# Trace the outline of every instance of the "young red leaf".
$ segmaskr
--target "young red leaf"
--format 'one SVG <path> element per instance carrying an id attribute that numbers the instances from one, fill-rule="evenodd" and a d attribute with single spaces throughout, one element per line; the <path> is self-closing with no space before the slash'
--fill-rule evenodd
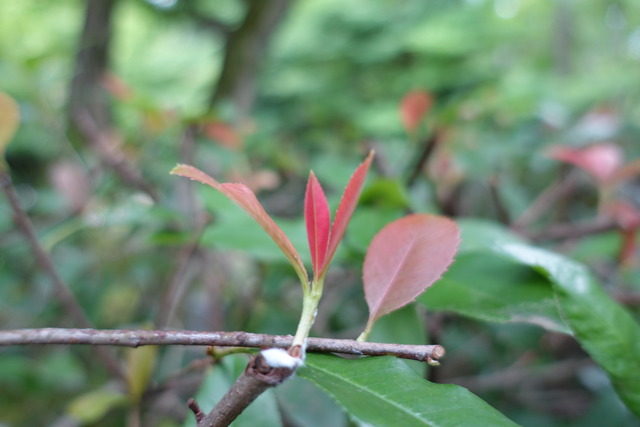
<path id="1" fill-rule="evenodd" d="M 583 148 L 574 148 L 563 146 L 557 146 L 552 148 L 549 152 L 550 157 L 572 164 L 581 168 L 589 173 L 600 182 L 608 181 L 622 165 L 623 161 L 623 153 L 619 147 L 611 143 L 602 143 Z"/>
<path id="2" fill-rule="evenodd" d="M 444 217 L 426 214 L 413 214 L 395 221 L 387 225 L 374 237 L 367 251 L 363 268 L 363 278 L 364 290 L 370 313 L 367 329 L 379 318 L 413 301 L 442 275 L 451 263 L 457 250 L 460 239 L 459 229 L 454 221 Z"/>
<path id="3" fill-rule="evenodd" d="M 306 285 L 308 281 L 308 277 L 303 264 L 297 251 L 283 231 L 266 212 L 252 191 L 246 185 L 234 183 L 220 183 L 205 173 L 192 166 L 180 164 L 176 166 L 170 173 L 189 178 L 211 186 L 222 193 L 246 211 L 267 233 L 280 248 L 293 266 L 301 280 Z"/>
<path id="4" fill-rule="evenodd" d="M 413 90 L 406 94 L 403 98 L 400 105 L 401 120 L 405 129 L 408 133 L 414 132 L 420 123 L 420 122 L 430 109 L 433 102 L 431 95 L 427 92 L 422 90 Z"/>
<path id="5" fill-rule="evenodd" d="M 351 177 L 346 187 L 337 210 L 331 230 L 329 238 L 327 253 L 321 270 L 320 277 L 324 275 L 336 251 L 338 246 L 344 235 L 347 226 L 358 202 L 369 168 L 375 152 L 371 151 L 365 160 L 360 164 Z"/>
<path id="6" fill-rule="evenodd" d="M 324 263 L 327 253 L 330 229 L 330 214 L 327 200 L 323 191 L 314 173 L 311 171 L 308 181 L 305 196 L 304 209 L 307 234 L 314 273 L 314 280 L 318 278 Z"/>

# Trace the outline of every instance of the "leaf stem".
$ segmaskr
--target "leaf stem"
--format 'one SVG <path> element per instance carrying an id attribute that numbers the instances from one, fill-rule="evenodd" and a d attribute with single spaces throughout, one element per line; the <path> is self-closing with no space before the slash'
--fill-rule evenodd
<path id="1" fill-rule="evenodd" d="M 304 294 L 303 302 L 303 306 L 300 319 L 296 333 L 291 347 L 299 346 L 301 350 L 301 359 L 304 359 L 308 337 L 316 317 L 318 305 L 322 295 L 323 287 L 323 280 L 311 283 L 310 290 Z"/>

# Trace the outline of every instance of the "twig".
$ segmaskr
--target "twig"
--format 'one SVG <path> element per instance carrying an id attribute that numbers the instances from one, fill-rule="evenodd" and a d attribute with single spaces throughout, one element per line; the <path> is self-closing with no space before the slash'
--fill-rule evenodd
<path id="1" fill-rule="evenodd" d="M 291 0 L 263 0 L 246 2 L 246 12 L 241 24 L 233 31 L 227 35 L 227 41 L 222 68 L 210 99 L 210 108 L 224 100 L 228 100 L 232 102 L 235 108 L 236 117 L 240 121 L 247 117 L 254 101 L 255 95 L 255 83 L 261 60 L 278 25 L 291 4 Z"/>
<path id="2" fill-rule="evenodd" d="M 599 220 L 574 224 L 557 224 L 548 226 L 542 230 L 533 232 L 520 232 L 526 237 L 534 241 L 555 240 L 560 240 L 585 237 L 585 236 L 607 232 L 619 228 L 619 226 L 613 219 L 607 220 Z"/>
<path id="3" fill-rule="evenodd" d="M 503 224 L 508 225 L 510 222 L 510 215 L 499 190 L 499 178 L 494 175 L 489 180 L 489 192 L 492 200 L 493 200 L 499 221 Z"/>
<path id="4" fill-rule="evenodd" d="M 95 150 L 100 155 L 100 159 L 105 166 L 111 169 L 127 184 L 147 194 L 153 201 L 158 201 L 158 196 L 155 190 L 142 176 L 134 166 L 130 163 L 125 155 L 119 148 L 111 136 L 102 131 L 93 117 L 86 111 L 79 110 L 74 113 L 72 118 L 77 127 Z"/>
<path id="5" fill-rule="evenodd" d="M 0 184 L 12 210 L 14 221 L 28 242 L 35 257 L 37 264 L 42 268 L 52 281 L 57 297 L 67 313 L 75 324 L 84 328 L 90 328 L 92 325 L 89 319 L 74 295 L 58 273 L 49 255 L 44 249 L 39 241 L 33 224 L 22 207 L 8 171 L 4 167 L 0 167 Z M 95 351 L 105 364 L 110 371 L 120 377 L 124 376 L 118 363 L 111 354 L 102 349 L 97 348 Z"/>
<path id="6" fill-rule="evenodd" d="M 562 178 L 555 182 L 545 189 L 527 209 L 513 223 L 513 228 L 523 230 L 538 219 L 542 215 L 550 211 L 551 207 L 560 199 L 567 196 L 570 191 L 574 188 L 577 174 L 570 172 L 566 178 Z"/>
<path id="7" fill-rule="evenodd" d="M 422 172 L 425 164 L 427 163 L 440 139 L 439 131 L 435 130 L 429 137 L 422 141 L 421 148 L 418 158 L 407 180 L 407 186 L 411 187 L 415 182 Z"/>
<path id="8" fill-rule="evenodd" d="M 178 256 L 178 265 L 172 277 L 163 294 L 160 309 L 157 314 L 155 323 L 156 327 L 161 329 L 170 324 L 178 304 L 182 298 L 182 296 L 189 281 L 186 275 L 189 265 L 199 246 L 200 233 L 196 239 L 195 239 L 186 246 L 182 248 Z"/>
<path id="9" fill-rule="evenodd" d="M 74 345 L 106 345 L 136 347 L 147 345 L 177 345 L 266 348 L 289 348 L 293 340 L 292 335 L 271 335 L 242 332 L 213 332 L 150 330 L 113 330 L 58 328 L 0 330 L 0 345 L 45 345 L 49 344 Z M 358 355 L 380 356 L 389 355 L 409 359 L 434 363 L 444 357 L 445 349 L 439 345 L 414 345 L 362 342 L 353 340 L 325 338 L 308 338 L 307 352 L 331 352 Z"/>
<path id="10" fill-rule="evenodd" d="M 258 397 L 266 390 L 282 383 L 296 371 L 298 365 L 294 364 L 290 366 L 275 366 L 267 360 L 262 351 L 251 358 L 246 368 L 241 375 L 234 383 L 231 388 L 208 414 L 198 423 L 198 427 L 227 427 Z"/>
<path id="11" fill-rule="evenodd" d="M 193 398 L 189 398 L 187 404 L 194 414 L 196 419 L 196 421 L 198 424 L 202 422 L 205 417 L 204 413 L 198 404 Z"/>

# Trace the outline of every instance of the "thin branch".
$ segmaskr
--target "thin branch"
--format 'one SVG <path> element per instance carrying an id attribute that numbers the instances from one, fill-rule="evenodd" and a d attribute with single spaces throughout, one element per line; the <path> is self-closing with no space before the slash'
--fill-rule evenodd
<path id="1" fill-rule="evenodd" d="M 186 274 L 189 266 L 194 256 L 197 252 L 199 246 L 200 232 L 197 238 L 190 242 L 187 246 L 183 247 L 178 255 L 178 261 L 177 266 L 173 275 L 163 294 L 160 309 L 157 314 L 155 323 L 156 327 L 161 329 L 170 324 L 178 304 L 181 300 L 189 281 Z"/>
<path id="2" fill-rule="evenodd" d="M 413 186 L 418 177 L 423 173 L 423 169 L 433 153 L 436 146 L 437 146 L 440 139 L 439 131 L 437 130 L 421 142 L 420 152 L 418 153 L 418 157 L 407 180 L 407 186 L 409 187 Z"/>
<path id="3" fill-rule="evenodd" d="M 227 427 L 258 397 L 269 388 L 279 385 L 294 374 L 298 365 L 283 367 L 271 365 L 261 352 L 251 358 L 246 368 L 229 390 L 209 413 L 197 423 L 198 427 Z"/>
<path id="4" fill-rule="evenodd" d="M 15 345 L 105 345 L 135 347 L 147 345 L 175 345 L 268 348 L 289 348 L 293 340 L 292 335 L 271 335 L 242 332 L 213 332 L 150 330 L 112 330 L 57 328 L 0 330 L 0 346 Z M 389 355 L 407 359 L 437 363 L 445 354 L 445 349 L 439 345 L 414 345 L 362 342 L 353 340 L 325 338 L 308 338 L 307 352 L 331 352 L 358 355 L 380 356 Z"/>
<path id="5" fill-rule="evenodd" d="M 577 175 L 572 172 L 565 178 L 561 178 L 546 188 L 524 212 L 513 222 L 512 227 L 515 229 L 523 230 L 543 215 L 549 212 L 554 205 L 562 198 L 566 198 L 575 186 Z"/>
<path id="6" fill-rule="evenodd" d="M 539 231 L 527 232 L 520 233 L 532 241 L 560 240 L 585 237 L 591 235 L 603 233 L 617 229 L 620 226 L 611 218 L 606 220 L 598 220 L 573 224 L 557 224 L 548 226 Z"/>
<path id="7" fill-rule="evenodd" d="M 502 224 L 508 225 L 510 222 L 510 215 L 506 205 L 499 190 L 499 178 L 494 175 L 489 180 L 489 192 L 497 213 L 498 219 Z"/>
<path id="8" fill-rule="evenodd" d="M 142 176 L 133 164 L 131 164 L 112 136 L 101 130 L 96 121 L 87 111 L 78 111 L 73 114 L 72 118 L 75 124 L 98 154 L 100 155 L 100 159 L 105 166 L 111 169 L 127 184 L 147 194 L 153 200 L 157 202 L 159 198 L 155 190 Z"/>
<path id="9" fill-rule="evenodd" d="M 13 185 L 10 174 L 4 167 L 0 167 L 0 185 L 10 205 L 14 218 L 15 223 L 26 239 L 35 257 L 37 263 L 40 267 L 49 277 L 53 284 L 55 291 L 57 297 L 67 313 L 75 324 L 84 328 L 90 328 L 92 325 L 88 317 L 67 284 L 63 280 L 58 273 L 51 258 L 39 242 L 35 228 L 29 217 L 22 207 L 18 196 Z M 111 354 L 102 349 L 95 349 L 96 353 L 102 360 L 110 371 L 122 378 L 122 372 L 118 363 Z"/>
<path id="10" fill-rule="evenodd" d="M 205 417 L 204 413 L 198 404 L 193 398 L 189 398 L 187 403 L 189 408 L 190 409 L 191 409 L 195 416 L 197 424 L 201 423 Z"/>

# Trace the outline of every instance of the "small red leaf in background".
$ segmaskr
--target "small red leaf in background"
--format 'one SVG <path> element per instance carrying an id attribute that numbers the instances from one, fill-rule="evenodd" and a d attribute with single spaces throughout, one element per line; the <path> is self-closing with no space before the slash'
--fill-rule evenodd
<path id="1" fill-rule="evenodd" d="M 243 139 L 233 126 L 227 123 L 220 121 L 205 124 L 204 129 L 204 133 L 212 140 L 227 148 L 235 150 L 241 149 L 243 145 Z"/>
<path id="2" fill-rule="evenodd" d="M 572 164 L 581 168 L 589 173 L 596 178 L 599 182 L 603 182 L 607 181 L 614 176 L 617 170 L 622 166 L 623 160 L 623 154 L 621 150 L 618 146 L 611 143 L 600 143 L 584 148 L 574 148 L 563 146 L 557 146 L 552 148 L 549 152 L 550 157 L 562 161 Z"/>
<path id="3" fill-rule="evenodd" d="M 340 203 L 337 209 L 333 224 L 331 228 L 326 256 L 319 276 L 323 276 L 326 272 L 339 244 L 343 237 L 348 224 L 357 204 L 370 166 L 375 152 L 371 151 L 363 163 L 360 164 L 351 177 L 342 196 Z"/>
<path id="4" fill-rule="evenodd" d="M 309 245 L 314 273 L 314 279 L 318 278 L 323 266 L 327 253 L 330 229 L 330 214 L 327 200 L 323 191 L 314 173 L 311 171 L 308 181 L 305 195 L 304 208 L 306 226 Z"/>
<path id="5" fill-rule="evenodd" d="M 416 130 L 421 121 L 430 109 L 433 102 L 431 95 L 427 92 L 422 90 L 413 90 L 405 95 L 402 100 L 400 106 L 400 111 L 402 123 L 405 129 L 409 134 Z"/>
<path id="6" fill-rule="evenodd" d="M 252 191 L 245 184 L 229 183 L 220 183 L 205 173 L 192 166 L 186 165 L 178 165 L 170 172 L 173 174 L 183 176 L 209 185 L 222 193 L 246 211 L 268 234 L 280 248 L 288 259 L 302 280 L 306 281 L 308 280 L 306 271 L 297 251 L 283 231 L 266 212 Z"/>
<path id="7" fill-rule="evenodd" d="M 370 311 L 368 327 L 380 317 L 412 302 L 444 273 L 453 260 L 460 240 L 459 230 L 455 222 L 445 217 L 427 214 L 413 214 L 392 222 L 383 228 L 373 239 L 368 249 L 363 268 L 363 280 L 365 296 Z"/>
<path id="8" fill-rule="evenodd" d="M 133 90 L 126 82 L 113 72 L 108 72 L 103 75 L 101 82 L 102 86 L 113 96 L 117 99 L 122 101 L 126 101 L 130 100 L 134 98 L 135 94 Z"/>

